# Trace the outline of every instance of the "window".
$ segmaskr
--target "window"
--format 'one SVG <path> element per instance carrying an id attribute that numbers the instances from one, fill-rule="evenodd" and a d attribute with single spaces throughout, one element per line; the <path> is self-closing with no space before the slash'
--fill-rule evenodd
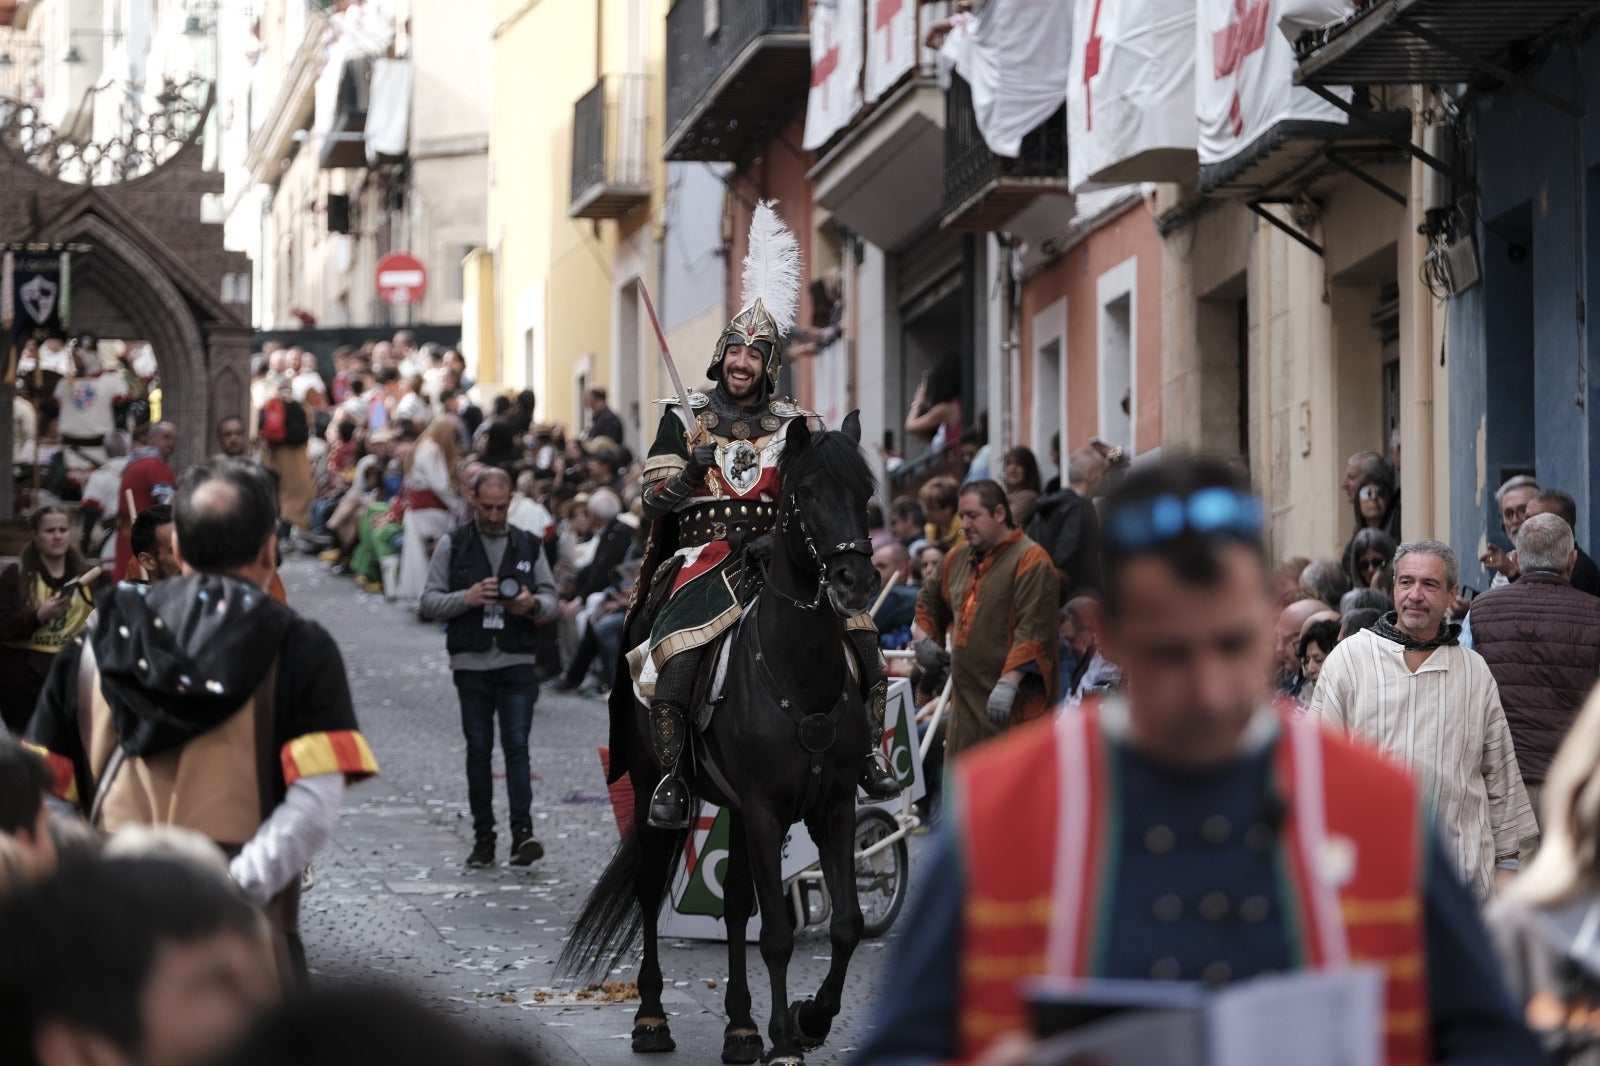
<path id="1" fill-rule="evenodd" d="M 1136 260 L 1130 259 L 1101 275 L 1097 285 L 1100 308 L 1098 327 L 1098 386 L 1099 436 L 1111 444 L 1125 447 L 1131 455 L 1139 453 L 1135 437 L 1137 380 L 1135 360 L 1137 350 L 1135 294 Z"/>

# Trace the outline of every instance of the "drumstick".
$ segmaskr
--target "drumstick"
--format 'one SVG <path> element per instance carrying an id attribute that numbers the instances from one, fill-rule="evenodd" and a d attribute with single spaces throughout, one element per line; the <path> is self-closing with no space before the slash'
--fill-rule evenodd
<path id="1" fill-rule="evenodd" d="M 871 609 L 870 614 L 875 616 L 879 609 L 880 609 L 890 593 L 900 580 L 900 573 L 893 574 L 882 590 L 879 596 Z"/>

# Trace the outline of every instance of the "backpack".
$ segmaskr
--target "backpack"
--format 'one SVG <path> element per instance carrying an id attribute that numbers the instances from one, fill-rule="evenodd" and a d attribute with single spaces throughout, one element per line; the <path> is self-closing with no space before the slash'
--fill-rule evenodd
<path id="1" fill-rule="evenodd" d="M 268 444 L 283 444 L 293 446 L 306 444 L 309 439 L 309 425 L 304 407 L 300 403 L 286 402 L 280 397 L 275 396 L 266 403 L 261 414 L 260 435 Z"/>

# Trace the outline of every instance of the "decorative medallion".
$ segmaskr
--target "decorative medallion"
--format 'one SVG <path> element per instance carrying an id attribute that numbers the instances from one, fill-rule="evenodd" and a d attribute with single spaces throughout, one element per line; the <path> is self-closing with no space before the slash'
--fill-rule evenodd
<path id="1" fill-rule="evenodd" d="M 802 412 L 792 400 L 784 399 L 774 399 L 769 406 L 770 413 L 779 418 L 791 418 L 799 416 Z"/>
<path id="2" fill-rule="evenodd" d="M 703 411 L 696 416 L 699 424 L 709 430 L 713 430 L 720 424 L 720 418 L 715 412 L 707 411 Z"/>
<path id="3" fill-rule="evenodd" d="M 763 430 L 769 433 L 777 431 L 781 425 L 781 421 L 777 416 L 770 414 L 766 414 L 761 417 L 760 424 Z"/>
<path id="4" fill-rule="evenodd" d="M 740 420 L 733 423 L 731 429 L 731 433 L 734 438 L 742 441 L 750 438 L 750 426 L 745 422 Z"/>
<path id="5" fill-rule="evenodd" d="M 724 479 L 736 494 L 743 495 L 753 488 L 759 480 L 762 472 L 759 452 L 746 440 L 737 440 L 721 450 L 720 467 Z"/>

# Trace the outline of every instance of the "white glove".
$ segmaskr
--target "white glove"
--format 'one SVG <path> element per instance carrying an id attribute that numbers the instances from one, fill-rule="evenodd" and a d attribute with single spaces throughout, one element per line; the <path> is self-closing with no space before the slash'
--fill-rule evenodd
<path id="1" fill-rule="evenodd" d="M 988 699 L 986 709 L 990 721 L 996 728 L 1004 728 L 1009 724 L 1013 707 L 1018 691 L 1018 683 L 1002 679 L 997 682 Z"/>

